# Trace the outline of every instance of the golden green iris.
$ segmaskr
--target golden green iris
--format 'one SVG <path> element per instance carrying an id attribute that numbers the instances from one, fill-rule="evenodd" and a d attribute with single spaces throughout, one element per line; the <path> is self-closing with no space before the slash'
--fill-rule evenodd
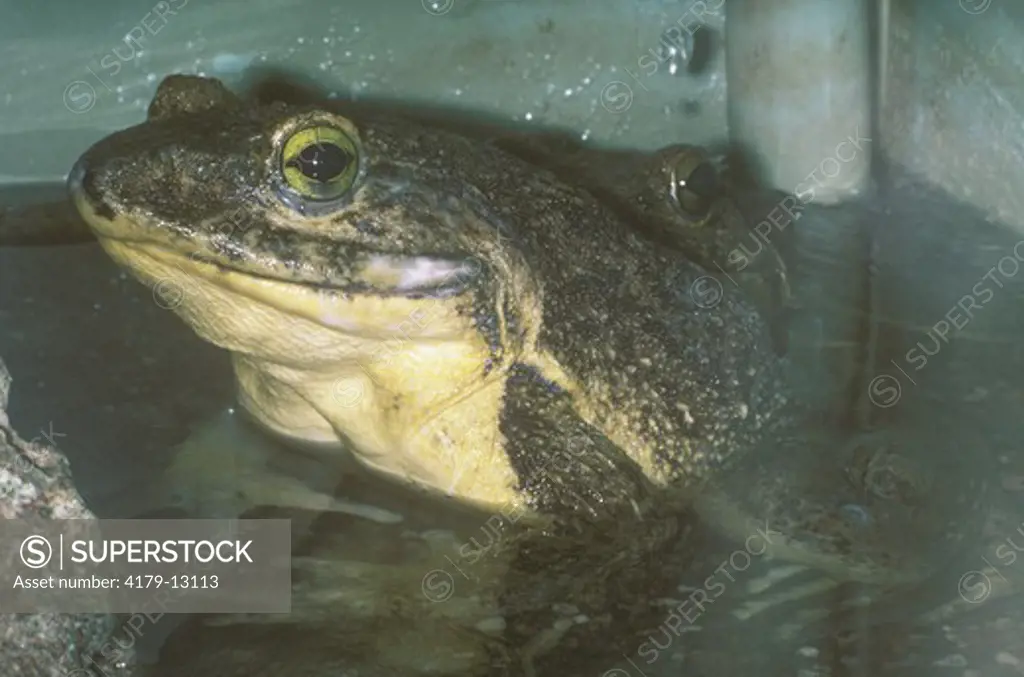
<path id="1" fill-rule="evenodd" d="M 329 201 L 338 199 L 351 189 L 359 171 L 359 154 L 357 144 L 345 131 L 333 126 L 317 125 L 298 130 L 288 137 L 283 146 L 281 154 L 281 171 L 288 188 L 304 198 L 316 201 Z"/>

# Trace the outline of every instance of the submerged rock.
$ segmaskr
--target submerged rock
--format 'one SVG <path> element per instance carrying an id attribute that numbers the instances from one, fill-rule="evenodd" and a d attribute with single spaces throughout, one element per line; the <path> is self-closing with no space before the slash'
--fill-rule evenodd
<path id="1" fill-rule="evenodd" d="M 131 674 L 132 650 L 120 651 L 115 665 L 100 660 L 101 650 L 116 628 L 116 618 L 109 614 L 71 614 L 41 613 L 37 614 L 0 614 L 0 666 L 5 677 L 86 677 L 103 673 L 106 677 L 126 677 Z M 58 449 L 43 442 L 22 440 L 11 428 L 6 410 L 12 377 L 0 360 L 0 517 L 7 519 L 44 518 L 53 519 L 85 519 L 94 518 L 73 484 L 68 461 Z M 0 566 L 9 566 L 18 552 L 12 548 L 0 560 Z"/>

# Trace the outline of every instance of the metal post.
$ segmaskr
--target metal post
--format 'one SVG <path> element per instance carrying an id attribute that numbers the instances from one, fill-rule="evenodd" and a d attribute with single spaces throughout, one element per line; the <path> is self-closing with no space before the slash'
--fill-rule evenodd
<path id="1" fill-rule="evenodd" d="M 806 202 L 832 204 L 861 193 L 868 185 L 871 162 L 871 116 L 873 81 L 870 32 L 872 0 L 727 0 L 725 30 L 729 133 L 732 140 L 746 152 L 758 177 L 768 186 L 792 193 Z"/>

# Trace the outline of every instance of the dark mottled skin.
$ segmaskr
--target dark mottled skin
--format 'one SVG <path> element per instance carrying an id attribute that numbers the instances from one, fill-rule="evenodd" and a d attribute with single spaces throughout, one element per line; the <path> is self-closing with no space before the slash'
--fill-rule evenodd
<path id="1" fill-rule="evenodd" d="M 553 675 L 584 669 L 578 652 L 594 652 L 591 646 L 603 645 L 603 655 L 625 655 L 636 651 L 636 630 L 661 621 L 662 613 L 648 606 L 652 591 L 673 589 L 679 575 L 678 567 L 664 566 L 668 562 L 686 562 L 688 555 L 672 551 L 672 545 L 690 550 L 694 545 L 686 515 L 644 476 L 640 468 L 622 455 L 609 439 L 574 416 L 570 396 L 529 368 L 515 368 L 506 383 L 509 400 L 501 428 L 509 443 L 512 462 L 528 492 L 537 497 L 537 508 L 555 514 L 572 515 L 547 532 L 521 541 L 510 577 L 509 591 L 502 600 L 512 622 L 505 639 L 513 645 L 525 643 L 550 614 L 548 607 L 552 599 L 571 599 L 577 609 L 591 618 L 584 631 L 570 634 L 561 651 L 536 661 L 537 668 Z M 627 496 L 630 500 L 609 504 L 608 495 Z M 622 485 L 616 492 L 603 489 L 610 481 Z M 550 451 L 542 457 L 528 453 L 541 447 Z M 563 481 L 569 474 L 581 479 L 576 485 Z M 596 670 L 609 667 L 598 663 Z"/>
<path id="2" fill-rule="evenodd" d="M 904 446 L 889 433 L 850 435 L 845 431 L 804 427 L 778 439 L 770 447 L 741 461 L 739 468 L 719 484 L 732 506 L 748 515 L 753 523 L 763 520 L 838 580 L 850 579 L 881 584 L 879 594 L 884 596 L 886 587 L 921 580 L 934 571 L 936 563 L 977 526 L 971 521 L 954 519 L 969 510 L 961 501 L 950 501 L 951 488 L 928 483 L 920 450 Z M 625 219 L 661 242 L 685 252 L 706 268 L 725 267 L 760 302 L 759 307 L 772 320 L 778 348 L 786 348 L 784 317 L 776 314 L 790 297 L 786 265 L 773 245 L 790 233 L 774 232 L 743 276 L 729 268 L 730 253 L 742 246 L 748 251 L 758 248 L 748 222 L 738 217 L 731 202 L 718 205 L 719 212 L 702 219 L 685 214 L 669 197 L 669 169 L 686 159 L 688 167 L 713 160 L 703 150 L 688 146 L 671 146 L 655 152 L 583 149 L 571 139 L 539 139 L 529 135 L 512 135 L 499 139 L 498 146 L 554 171 L 565 180 L 580 183 Z M 854 408 L 874 413 L 877 408 L 865 402 L 868 382 L 878 373 L 875 366 L 866 364 L 856 380 Z M 956 493 L 981 499 L 983 492 L 978 488 Z M 731 188 L 724 175 L 718 188 L 723 194 Z M 706 515 L 710 523 L 716 523 L 715 515 Z M 777 195 L 773 207 L 783 199 Z"/>
<path id="3" fill-rule="evenodd" d="M 498 147 L 551 171 L 564 180 L 585 188 L 627 222 L 660 244 L 682 251 L 693 261 L 712 273 L 721 273 L 724 280 L 740 286 L 770 323 L 773 339 L 780 354 L 787 350 L 786 311 L 792 295 L 787 268 L 779 247 L 791 234 L 790 222 L 783 229 L 776 225 L 768 233 L 754 233 L 753 222 L 743 217 L 732 200 L 718 199 L 706 213 L 689 213 L 678 199 L 673 199 L 670 188 L 673 180 L 686 179 L 685 172 L 702 165 L 704 169 L 712 168 L 716 177 L 712 192 L 720 198 L 737 192 L 726 171 L 721 171 L 719 158 L 696 146 L 674 145 L 650 152 L 585 148 L 569 138 L 511 134 L 494 141 Z M 800 205 L 791 196 L 786 204 L 796 204 L 793 221 L 799 218 Z M 771 207 L 775 207 L 788 196 L 777 195 Z M 767 228 L 766 221 L 758 225 Z"/>
<path id="4" fill-rule="evenodd" d="M 477 274 L 416 294 L 443 292 L 456 297 L 492 350 L 489 363 L 479 365 L 482 377 L 500 363 L 506 371 L 505 402 L 501 418 L 506 454 L 526 503 L 556 518 L 549 529 L 510 537 L 510 572 L 502 606 L 508 618 L 507 651 L 550 675 L 586 654 L 598 671 L 628 645 L 622 625 L 655 622 L 662 615 L 640 594 L 672 583 L 651 579 L 647 570 L 681 533 L 679 502 L 696 486 L 755 447 L 774 424 L 787 398 L 765 322 L 737 288 L 713 281 L 705 269 L 635 231 L 591 195 L 489 144 L 404 120 L 351 118 L 359 131 L 361 166 L 356 184 L 324 221 L 314 224 L 280 204 L 271 135 L 284 121 L 325 119 L 316 107 L 246 105 L 214 81 L 175 75 L 162 82 L 145 123 L 102 140 L 81 158 L 73 179 L 101 219 L 121 215 L 137 225 L 104 236 L 158 243 L 230 270 L 353 294 L 393 295 L 407 292 L 364 279 L 365 265 L 374 255 L 415 256 L 477 264 Z M 565 639 L 539 652 L 530 649 L 554 601 L 573 602 L 594 620 L 575 627 Z M 200 660 L 199 669 L 227 674 L 254 659 L 221 657 Z M 307 674 L 308 660 L 287 675 Z M 539 300 L 539 318 L 529 302 Z"/>
<path id="5" fill-rule="evenodd" d="M 977 529 L 976 521 L 961 517 L 980 513 L 965 501 L 983 502 L 985 490 L 963 472 L 940 473 L 947 484 L 937 485 L 924 460 L 935 453 L 919 442 L 910 445 L 893 431 L 872 434 L 804 427 L 783 435 L 758 454 L 746 457 L 719 485 L 735 508 L 747 514 L 754 524 L 763 519 L 838 580 L 852 579 L 880 584 L 879 596 L 889 587 L 919 581 L 931 574 L 944 556 L 957 551 Z M 655 152 L 582 150 L 572 139 L 540 139 L 527 135 L 512 135 L 498 140 L 498 146 L 552 170 L 567 181 L 577 181 L 625 219 L 664 244 L 680 249 L 709 270 L 724 266 L 760 304 L 759 309 L 773 320 L 773 334 L 780 348 L 786 347 L 784 315 L 777 314 L 790 298 L 786 264 L 775 247 L 792 233 L 774 231 L 743 277 L 729 267 L 730 253 L 739 248 L 758 249 L 748 223 L 739 217 L 731 203 L 720 204 L 716 218 L 698 219 L 685 215 L 669 197 L 669 169 L 685 157 L 690 164 L 713 161 L 703 150 L 688 146 L 671 146 Z M 882 410 L 865 401 L 869 381 L 878 374 L 875 364 L 863 364 L 853 384 L 855 412 L 866 411 L 873 421 Z M 730 180 L 723 176 L 719 187 L 723 194 L 730 189 Z M 870 301 L 865 302 L 864 314 L 874 317 Z M 965 486 L 949 486 L 951 481 L 961 481 Z M 772 208 L 785 196 L 776 196 Z"/>
<path id="6" fill-rule="evenodd" d="M 510 460 L 524 488 L 541 512 L 556 514 L 579 512 L 596 518 L 603 512 L 601 504 L 610 495 L 621 495 L 640 502 L 634 511 L 645 514 L 658 491 L 643 474 L 640 467 L 622 454 L 619 449 L 598 430 L 580 420 L 573 410 L 572 398 L 555 384 L 547 381 L 534 370 L 520 366 L 512 369 L 506 384 L 506 406 L 500 423 L 502 432 L 509 445 Z M 579 477 L 579 483 L 567 484 L 557 481 L 570 473 Z M 552 452 L 541 456 L 531 451 L 549 446 Z M 609 481 L 624 485 L 617 491 L 608 491 Z"/>

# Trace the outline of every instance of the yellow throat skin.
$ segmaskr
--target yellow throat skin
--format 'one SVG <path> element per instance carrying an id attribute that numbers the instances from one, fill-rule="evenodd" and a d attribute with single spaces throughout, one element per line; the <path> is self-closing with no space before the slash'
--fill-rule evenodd
<path id="1" fill-rule="evenodd" d="M 457 314 L 458 298 L 421 299 L 347 295 L 224 269 L 161 246 L 98 236 L 106 253 L 146 284 L 202 338 L 231 352 L 240 404 L 257 421 L 275 433 L 297 443 L 312 443 L 322 450 L 325 443 L 359 449 L 358 460 L 404 482 L 467 500 L 494 510 L 516 501 L 512 471 L 496 460 L 501 451 L 496 422 L 501 402 L 501 367 L 495 368 L 487 379 L 479 379 L 479 366 L 488 358 L 489 350 L 464 316 Z M 102 219 L 79 194 L 75 205 L 97 233 L 130 231 L 133 226 Z M 476 452 L 468 456 L 453 448 L 458 437 Z"/>

